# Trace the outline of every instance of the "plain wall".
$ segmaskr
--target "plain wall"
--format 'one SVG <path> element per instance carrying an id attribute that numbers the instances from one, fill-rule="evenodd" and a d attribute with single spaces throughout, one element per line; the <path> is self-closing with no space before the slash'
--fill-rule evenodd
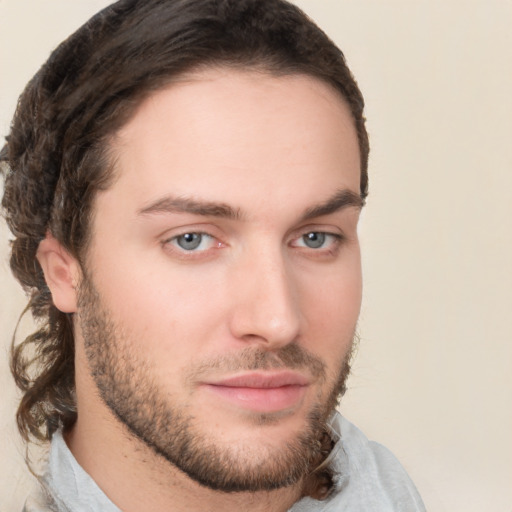
<path id="1" fill-rule="evenodd" d="M 366 98 L 368 125 L 371 139 L 370 194 L 361 225 L 365 287 L 360 326 L 361 344 L 341 410 L 371 437 L 390 447 L 408 469 L 431 512 L 511 512 L 512 504 L 512 3 L 508 0 L 302 0 L 298 2 L 342 48 Z M 0 5 L 0 131 L 5 136 L 20 90 L 56 45 L 108 1 L 95 0 L 1 0 Z M 8 233 L 4 224 L 0 223 L 0 511 L 19 511 L 30 479 L 23 461 L 23 448 L 13 424 L 16 394 L 8 369 L 7 352 L 15 324 L 26 300 L 8 270 Z"/>

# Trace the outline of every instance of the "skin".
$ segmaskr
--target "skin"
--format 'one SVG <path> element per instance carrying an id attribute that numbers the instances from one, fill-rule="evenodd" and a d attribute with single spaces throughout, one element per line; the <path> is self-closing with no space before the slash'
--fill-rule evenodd
<path id="1" fill-rule="evenodd" d="M 314 78 L 299 75 L 278 77 L 260 72 L 213 68 L 189 75 L 147 98 L 130 121 L 111 139 L 116 178 L 111 188 L 96 195 L 91 244 L 86 257 L 86 276 L 116 336 L 116 347 L 127 362 L 123 370 L 132 369 L 133 393 L 141 395 L 150 380 L 164 403 L 192 415 L 191 430 L 248 467 L 266 464 L 308 427 L 308 415 L 317 404 L 328 407 L 352 342 L 361 302 L 361 274 L 358 236 L 360 163 L 356 132 L 347 106 L 335 90 Z M 85 276 L 77 261 L 49 236 L 41 245 L 38 255 L 57 308 L 76 313 L 76 379 L 78 420 L 66 439 L 74 456 L 113 502 L 125 512 L 140 510 L 245 510 L 286 511 L 300 496 L 300 483 L 270 491 L 226 493 L 203 487 L 156 453 L 126 427 L 101 398 L 85 328 L 91 321 L 80 309 L 79 290 Z M 263 389 L 235 399 L 211 385 L 238 376 L 267 379 L 288 370 L 302 383 L 291 397 Z M 322 372 L 302 361 L 296 368 L 281 355 L 296 346 L 321 365 Z M 264 354 L 271 367 L 252 371 L 242 354 Z M 182 248 L 187 233 L 204 233 L 200 245 L 190 251 Z M 351 197 L 331 212 L 318 210 L 337 197 Z M 307 233 L 326 237 L 318 247 L 308 241 Z M 221 211 L 204 208 L 213 204 L 222 206 Z"/>

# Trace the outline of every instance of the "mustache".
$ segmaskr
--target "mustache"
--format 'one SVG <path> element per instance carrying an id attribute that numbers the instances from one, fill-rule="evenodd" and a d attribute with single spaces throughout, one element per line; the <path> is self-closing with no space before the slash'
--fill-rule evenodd
<path id="1" fill-rule="evenodd" d="M 296 343 L 292 343 L 276 350 L 268 351 L 255 347 L 249 347 L 244 349 L 237 353 L 227 354 L 209 359 L 196 365 L 189 374 L 190 380 L 195 381 L 200 380 L 201 376 L 209 374 L 213 372 L 232 373 L 242 371 L 289 369 L 296 370 L 306 370 L 315 378 L 321 380 L 325 380 L 326 376 L 326 366 L 324 362 Z"/>

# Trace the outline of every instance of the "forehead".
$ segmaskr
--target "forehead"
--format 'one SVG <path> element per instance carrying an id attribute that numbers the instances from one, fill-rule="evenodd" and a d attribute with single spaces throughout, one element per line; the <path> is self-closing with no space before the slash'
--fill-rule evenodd
<path id="1" fill-rule="evenodd" d="M 293 192 L 304 193 L 314 185 L 319 190 L 325 185 L 325 196 L 332 192 L 332 188 L 349 188 L 358 194 L 360 166 L 357 136 L 349 109 L 340 94 L 329 85 L 317 79 L 303 75 L 275 76 L 265 72 L 216 68 L 186 75 L 145 99 L 127 124 L 115 135 L 112 144 L 118 178 L 114 188 L 137 199 L 138 205 L 160 193 L 171 193 L 178 196 L 198 196 L 230 203 L 246 203 L 257 194 L 274 195 L 282 199 Z"/>

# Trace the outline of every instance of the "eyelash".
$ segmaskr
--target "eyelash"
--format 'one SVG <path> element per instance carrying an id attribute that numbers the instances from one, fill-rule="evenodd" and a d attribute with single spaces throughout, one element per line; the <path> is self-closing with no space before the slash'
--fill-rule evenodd
<path id="1" fill-rule="evenodd" d="M 169 248 L 169 250 L 178 255 L 183 259 L 203 258 L 211 253 L 211 251 L 225 247 L 226 245 L 214 236 L 206 232 L 190 230 L 173 236 L 164 240 L 161 246 Z M 308 230 L 303 232 L 298 237 L 294 237 L 289 244 L 290 246 L 314 256 L 315 257 L 327 257 L 336 255 L 340 247 L 345 240 L 345 236 L 342 234 L 319 230 Z M 178 240 L 188 235 L 201 237 L 198 247 L 202 244 L 205 237 L 211 240 L 212 246 L 201 250 L 196 250 L 196 247 L 188 250 L 178 245 Z M 320 247 L 316 248 L 296 244 L 303 242 L 308 235 L 320 235 L 329 240 L 328 247 Z"/>
<path id="2" fill-rule="evenodd" d="M 217 249 L 223 246 L 222 242 L 218 241 L 215 236 L 205 232 L 191 230 L 180 234 L 175 235 L 163 241 L 163 246 L 172 246 L 172 250 L 177 252 L 186 257 L 196 257 L 212 249 Z M 197 247 L 188 250 L 183 247 L 180 248 L 178 240 L 186 236 L 201 237 L 198 247 L 202 244 L 204 238 L 210 239 L 212 246 L 202 250 L 196 251 Z"/>
<path id="3" fill-rule="evenodd" d="M 325 231 L 318 231 L 312 230 L 306 232 L 297 238 L 294 239 L 291 245 L 295 247 L 299 247 L 316 252 L 324 251 L 328 251 L 332 252 L 333 249 L 337 249 L 341 243 L 344 239 L 343 235 L 337 233 L 333 233 Z M 315 237 L 319 236 L 324 239 L 321 241 L 322 247 L 313 247 L 307 246 L 306 237 L 309 237 L 309 241 L 316 242 L 310 235 L 314 235 Z M 328 243 L 328 247 L 323 247 L 323 243 L 330 239 L 330 243 Z M 304 242 L 304 246 L 294 245 L 298 242 Z"/>

